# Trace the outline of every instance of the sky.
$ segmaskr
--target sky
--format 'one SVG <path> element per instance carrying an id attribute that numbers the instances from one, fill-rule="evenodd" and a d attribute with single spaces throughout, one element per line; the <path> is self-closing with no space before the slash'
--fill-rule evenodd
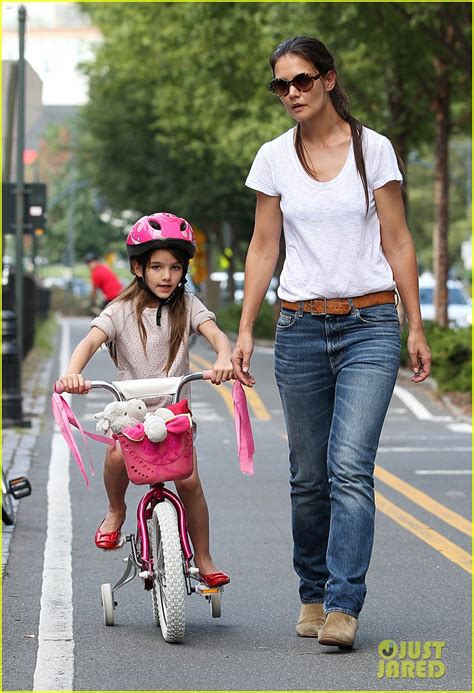
<path id="1" fill-rule="evenodd" d="M 81 14 L 75 3 L 27 3 L 22 3 L 27 13 L 25 47 L 25 57 L 43 82 L 43 105 L 83 105 L 87 100 L 87 80 L 78 69 L 78 63 L 91 58 L 93 45 L 100 41 L 100 32 L 89 24 L 87 17 Z M 2 60 L 18 60 L 18 8 L 21 3 L 2 3 Z"/>

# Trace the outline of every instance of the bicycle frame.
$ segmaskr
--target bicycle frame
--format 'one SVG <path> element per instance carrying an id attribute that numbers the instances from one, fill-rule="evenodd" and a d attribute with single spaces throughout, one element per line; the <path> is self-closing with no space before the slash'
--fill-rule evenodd
<path id="1" fill-rule="evenodd" d="M 193 556 L 188 534 L 185 509 L 181 501 L 176 494 L 169 490 L 161 483 L 152 486 L 143 496 L 139 502 L 137 509 L 137 528 L 136 537 L 132 534 L 126 536 L 126 541 L 131 543 L 131 552 L 126 560 L 127 566 L 123 575 L 113 587 L 113 592 L 128 583 L 138 574 L 144 581 L 145 590 L 152 590 L 153 570 L 153 560 L 150 556 L 150 549 L 147 525 L 147 520 L 151 518 L 153 509 L 157 503 L 167 500 L 173 505 L 177 514 L 179 535 L 184 561 L 184 571 L 188 595 L 194 591 L 190 584 L 190 580 L 194 575 L 190 563 Z M 202 373 L 192 373 L 180 378 L 126 381 L 121 382 L 91 381 L 87 383 L 90 389 L 105 389 L 112 393 L 118 401 L 124 401 L 133 397 L 145 398 L 165 394 L 172 395 L 172 403 L 176 403 L 179 399 L 182 389 L 187 383 L 198 380 L 210 380 L 211 371 L 206 371 Z M 164 384 L 164 380 L 173 381 L 173 392 L 157 392 L 153 389 L 159 382 Z"/>
<path id="2" fill-rule="evenodd" d="M 189 541 L 185 511 L 183 504 L 177 496 L 160 484 L 151 488 L 142 498 L 139 503 L 137 510 L 137 536 L 139 536 L 141 541 L 141 554 L 143 570 L 147 569 L 151 574 L 149 542 L 146 523 L 148 514 L 147 510 L 151 501 L 152 503 L 151 511 L 157 502 L 161 502 L 165 499 L 169 500 L 172 504 L 177 512 L 179 533 L 181 546 L 186 564 L 186 568 L 189 568 L 189 563 L 193 556 Z"/>

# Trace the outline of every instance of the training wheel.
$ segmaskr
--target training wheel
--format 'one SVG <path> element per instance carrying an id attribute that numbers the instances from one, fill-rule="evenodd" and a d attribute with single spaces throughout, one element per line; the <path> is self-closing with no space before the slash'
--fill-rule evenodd
<path id="1" fill-rule="evenodd" d="M 210 595 L 210 602 L 211 614 L 213 618 L 221 618 L 221 594 L 219 591 L 218 593 Z"/>
<path id="2" fill-rule="evenodd" d="M 115 607 L 112 588 L 110 583 L 105 583 L 101 585 L 101 596 L 103 609 L 104 623 L 106 626 L 110 626 L 114 625 L 114 611 Z"/>

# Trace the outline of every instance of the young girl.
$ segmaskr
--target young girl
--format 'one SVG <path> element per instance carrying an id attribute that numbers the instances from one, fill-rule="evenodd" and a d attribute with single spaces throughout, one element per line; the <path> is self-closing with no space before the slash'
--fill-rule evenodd
<path id="1" fill-rule="evenodd" d="M 230 360 L 231 346 L 227 336 L 216 326 L 214 314 L 209 311 L 196 296 L 185 292 L 186 275 L 189 261 L 195 254 L 196 244 L 192 228 L 187 221 L 168 213 L 156 213 L 143 217 L 134 224 L 127 238 L 127 249 L 134 281 L 91 323 L 90 333 L 76 346 L 61 382 L 67 392 L 86 395 L 87 389 L 82 371 L 93 355 L 102 344 L 109 343 L 112 357 L 118 369 L 118 379 L 132 379 L 181 376 L 189 372 L 189 337 L 192 332 L 198 332 L 205 337 L 217 355 L 213 368 L 212 383 L 219 384 L 233 378 L 233 372 Z M 208 509 L 198 473 L 196 455 L 194 450 L 194 472 L 189 478 L 175 482 L 177 491 L 186 508 L 189 531 L 194 550 L 194 560 L 202 579 L 210 586 L 223 585 L 230 581 L 228 575 L 216 569 L 209 552 L 209 526 Z M 104 550 L 118 549 L 124 544 L 121 530 L 126 514 L 125 494 L 129 482 L 120 448 L 116 446 L 107 450 L 104 471 L 104 482 L 109 502 L 108 513 L 96 532 L 95 545 Z M 153 408 L 166 404 L 163 399 L 153 401 Z"/>

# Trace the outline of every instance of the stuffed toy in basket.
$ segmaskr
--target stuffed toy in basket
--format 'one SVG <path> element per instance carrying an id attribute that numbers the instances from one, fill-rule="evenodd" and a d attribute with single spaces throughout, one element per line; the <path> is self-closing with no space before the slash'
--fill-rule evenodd
<path id="1" fill-rule="evenodd" d="M 128 476 L 131 482 L 138 485 L 152 484 L 183 479 L 189 477 L 193 471 L 193 430 L 191 414 L 189 410 L 187 400 L 183 400 L 173 405 L 160 409 L 154 414 L 147 415 L 144 423 L 139 422 L 134 426 L 124 427 L 120 433 L 113 433 L 113 438 L 119 442 L 123 454 Z M 160 435 L 158 440 L 152 439 L 157 429 L 159 424 Z M 164 428 L 164 435 L 160 432 Z"/>

